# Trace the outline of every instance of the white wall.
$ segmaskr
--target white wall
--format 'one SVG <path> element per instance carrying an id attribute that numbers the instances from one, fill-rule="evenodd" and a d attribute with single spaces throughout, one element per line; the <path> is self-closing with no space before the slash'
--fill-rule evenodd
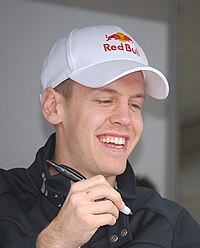
<path id="1" fill-rule="evenodd" d="M 129 31 L 143 47 L 147 54 L 152 65 L 163 71 L 168 76 L 168 24 L 164 22 L 154 21 L 152 20 L 101 12 L 97 12 L 90 10 L 83 10 L 70 7 L 60 6 L 36 2 L 29 2 L 21 0 L 1 0 L 0 5 L 0 73 L 1 77 L 0 88 L 0 166 L 4 168 L 21 167 L 27 167 L 34 159 L 35 153 L 39 147 L 43 145 L 46 139 L 53 129 L 45 123 L 41 117 L 39 98 L 39 79 L 41 67 L 48 50 L 55 40 L 62 36 L 68 31 L 77 26 L 93 25 L 98 24 L 115 24 L 120 26 Z M 144 116 L 145 122 L 145 130 L 142 139 L 137 148 L 130 158 L 137 173 L 141 175 L 148 175 L 155 184 L 161 194 L 166 196 L 168 191 L 165 174 L 168 169 L 168 146 L 169 142 L 168 135 L 168 119 L 169 115 L 167 102 L 161 102 L 151 99 L 147 99 Z"/>

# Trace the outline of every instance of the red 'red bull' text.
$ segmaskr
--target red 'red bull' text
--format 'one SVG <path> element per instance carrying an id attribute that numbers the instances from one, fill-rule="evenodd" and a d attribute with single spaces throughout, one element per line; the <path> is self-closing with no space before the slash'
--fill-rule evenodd
<path id="1" fill-rule="evenodd" d="M 106 43 L 104 44 L 103 45 L 104 51 L 107 52 L 115 51 L 119 50 L 133 53 L 138 56 L 140 57 L 140 54 L 138 49 L 136 48 L 131 47 L 130 45 L 126 43 L 124 44 L 125 43 L 121 43 L 118 45 L 113 45 Z"/>

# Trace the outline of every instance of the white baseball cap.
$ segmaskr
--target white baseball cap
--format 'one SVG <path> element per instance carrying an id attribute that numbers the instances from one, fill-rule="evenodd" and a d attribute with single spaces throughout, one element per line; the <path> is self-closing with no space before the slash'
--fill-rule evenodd
<path id="1" fill-rule="evenodd" d="M 41 74 L 41 92 L 42 94 L 47 87 L 55 87 L 65 80 L 69 78 L 82 85 L 92 88 L 98 88 L 106 85 L 130 73 L 138 71 L 142 71 L 144 75 L 145 87 L 145 93 L 157 99 L 164 99 L 168 96 L 169 90 L 168 82 L 165 76 L 158 70 L 148 65 L 148 61 L 144 52 L 137 42 L 125 31 L 119 27 L 111 25 L 99 25 L 97 26 L 91 26 L 72 30 L 68 35 L 54 43 L 49 53 L 44 62 Z"/>

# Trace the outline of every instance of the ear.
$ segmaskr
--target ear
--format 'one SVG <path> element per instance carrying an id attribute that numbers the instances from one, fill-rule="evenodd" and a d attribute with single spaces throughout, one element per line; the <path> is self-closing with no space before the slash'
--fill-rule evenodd
<path id="1" fill-rule="evenodd" d="M 58 110 L 58 106 L 60 101 L 60 94 L 53 89 L 52 87 L 47 87 L 49 88 L 46 88 L 42 96 L 41 102 L 42 106 L 42 112 L 45 119 L 50 123 L 54 125 L 55 125 L 61 122 L 61 117 Z"/>

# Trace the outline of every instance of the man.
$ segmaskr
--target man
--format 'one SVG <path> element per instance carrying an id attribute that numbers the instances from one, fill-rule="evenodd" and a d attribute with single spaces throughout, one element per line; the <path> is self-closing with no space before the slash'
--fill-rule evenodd
<path id="1" fill-rule="evenodd" d="M 1 170 L 0 179 L 0 247 L 30 248 L 35 247 L 39 248 L 118 247 L 183 247 L 200 247 L 200 227 L 186 210 L 176 204 L 162 198 L 152 190 L 136 186 L 134 173 L 127 159 L 139 140 L 143 130 L 142 109 L 145 95 L 149 95 L 157 99 L 165 99 L 168 94 L 168 82 L 161 72 L 149 66 L 145 55 L 142 49 L 132 37 L 119 27 L 106 25 L 76 29 L 68 35 L 54 44 L 44 63 L 41 76 L 41 97 L 42 111 L 46 120 L 55 126 L 55 132 L 38 152 L 32 165 L 27 169 Z M 56 171 L 53 167 L 48 165 L 47 160 L 51 160 L 57 164 L 67 164 L 88 178 L 75 183 Z M 133 213 L 123 213 L 125 206 Z"/>

